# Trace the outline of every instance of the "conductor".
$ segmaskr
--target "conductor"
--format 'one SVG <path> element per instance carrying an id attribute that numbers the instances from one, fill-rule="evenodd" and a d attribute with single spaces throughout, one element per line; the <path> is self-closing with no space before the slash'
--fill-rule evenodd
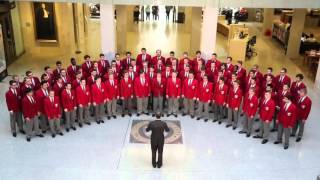
<path id="1" fill-rule="evenodd" d="M 160 116 L 161 117 L 158 113 L 156 116 L 156 120 L 149 123 L 148 127 L 146 129 L 147 132 L 151 131 L 151 140 L 152 158 L 152 164 L 155 169 L 157 165 L 158 168 L 161 168 L 162 164 L 162 157 L 164 142 L 164 131 L 169 132 L 169 129 L 166 123 L 160 120 Z M 156 153 L 158 150 L 158 160 L 156 163 Z"/>

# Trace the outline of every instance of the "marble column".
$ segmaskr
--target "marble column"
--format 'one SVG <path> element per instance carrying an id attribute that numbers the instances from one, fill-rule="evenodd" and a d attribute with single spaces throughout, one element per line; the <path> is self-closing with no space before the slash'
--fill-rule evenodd
<path id="1" fill-rule="evenodd" d="M 301 36 L 304 29 L 305 20 L 307 11 L 306 9 L 294 9 L 290 31 L 287 50 L 286 55 L 287 56 L 290 58 L 294 59 L 299 57 L 299 51 L 301 39 Z"/>
<path id="2" fill-rule="evenodd" d="M 264 8 L 263 17 L 263 23 L 262 30 L 263 28 L 262 32 L 263 34 L 268 30 L 272 30 L 273 21 L 275 20 L 274 13 L 274 9 L 272 8 Z"/>
<path id="3" fill-rule="evenodd" d="M 192 7 L 191 10 L 191 18 L 190 16 L 191 21 L 190 26 L 192 26 L 188 28 L 190 28 L 190 34 L 191 32 L 190 39 L 190 55 L 192 55 L 193 56 L 197 50 L 200 50 L 201 29 L 202 17 L 202 8 L 200 7 Z"/>
<path id="4" fill-rule="evenodd" d="M 104 3 L 100 4 L 100 10 L 101 36 L 101 46 L 102 52 L 106 55 L 107 59 L 114 59 L 115 50 L 116 46 L 115 44 L 116 40 L 114 14 L 114 9 L 113 5 L 107 4 L 102 4 Z"/>
<path id="5" fill-rule="evenodd" d="M 127 43 L 127 28 L 130 23 L 128 19 L 128 13 L 129 15 L 128 7 L 124 5 L 118 5 L 114 8 L 116 8 L 117 15 L 116 26 L 116 42 L 117 52 L 121 54 L 125 54 L 126 50 L 127 51 L 126 47 Z"/>
<path id="6" fill-rule="evenodd" d="M 200 50 L 202 51 L 203 57 L 207 59 L 211 57 L 211 54 L 215 51 L 216 39 L 217 29 L 218 15 L 219 9 L 216 7 L 205 7 L 203 10 L 203 20 L 202 24 L 201 33 Z"/>

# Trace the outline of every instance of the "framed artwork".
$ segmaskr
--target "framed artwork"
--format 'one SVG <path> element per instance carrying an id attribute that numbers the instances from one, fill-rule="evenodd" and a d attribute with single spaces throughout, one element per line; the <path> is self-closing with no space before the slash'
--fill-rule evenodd
<path id="1" fill-rule="evenodd" d="M 58 42 L 58 38 L 56 24 L 56 20 L 54 3 L 50 2 L 33 2 L 34 25 L 35 29 L 35 36 L 37 41 L 40 42 Z"/>

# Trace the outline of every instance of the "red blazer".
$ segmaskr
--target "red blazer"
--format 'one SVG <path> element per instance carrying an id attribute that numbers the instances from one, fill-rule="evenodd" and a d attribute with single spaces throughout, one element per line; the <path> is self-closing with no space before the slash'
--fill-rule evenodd
<path id="1" fill-rule="evenodd" d="M 290 94 L 289 90 L 285 92 L 282 90 L 281 90 L 277 92 L 276 101 L 276 106 L 279 106 L 280 107 L 283 102 L 284 95 L 285 96 L 287 95 Z"/>
<path id="2" fill-rule="evenodd" d="M 300 98 L 297 102 L 297 106 L 296 104 L 297 110 L 297 120 L 307 120 L 311 109 L 312 103 L 311 99 L 308 97 L 303 98 L 305 99 L 300 100 Z"/>
<path id="3" fill-rule="evenodd" d="M 94 83 L 91 87 L 91 91 L 92 103 L 96 103 L 98 105 L 104 103 L 104 102 L 106 98 L 105 94 L 106 90 L 104 83 L 101 83 L 100 88 L 100 90 L 98 87 L 96 83 Z"/>
<path id="4" fill-rule="evenodd" d="M 125 79 L 121 79 L 120 84 L 120 94 L 121 98 L 127 99 L 132 97 L 130 96 L 133 96 L 134 90 L 133 92 L 134 87 L 133 82 L 129 77 L 127 82 L 125 82 Z"/>
<path id="5" fill-rule="evenodd" d="M 61 94 L 61 100 L 63 101 L 61 101 L 63 109 L 67 109 L 67 111 L 73 111 L 76 106 L 76 98 L 74 90 L 70 90 L 70 95 L 68 94 L 66 89 L 64 89 Z"/>
<path id="6" fill-rule="evenodd" d="M 127 57 L 126 57 L 121 60 L 121 64 L 123 68 L 124 69 L 128 69 L 129 65 L 131 64 L 132 58 L 129 58 L 129 64 L 127 61 Z"/>
<path id="7" fill-rule="evenodd" d="M 95 83 L 95 77 L 94 77 L 90 75 L 90 76 L 87 77 L 86 82 L 89 87 L 91 87 L 91 85 Z M 107 75 L 107 74 L 106 73 L 106 75 Z"/>
<path id="8" fill-rule="evenodd" d="M 196 98 L 197 96 L 198 81 L 195 79 L 194 78 L 192 82 L 189 86 L 188 83 L 189 79 L 185 79 L 183 83 L 182 90 L 182 96 L 183 94 L 185 98 L 190 99 Z"/>
<path id="9" fill-rule="evenodd" d="M 134 81 L 137 76 L 138 78 L 138 73 L 133 72 L 129 72 L 129 79 L 133 81 Z M 132 73 L 132 74 L 131 75 L 131 73 Z"/>
<path id="10" fill-rule="evenodd" d="M 103 75 L 108 72 L 108 70 L 110 66 L 109 61 L 108 60 L 101 59 L 99 60 L 98 61 L 98 65 L 99 69 L 101 69 L 102 73 L 101 71 L 102 75 Z"/>
<path id="11" fill-rule="evenodd" d="M 275 104 L 273 100 L 271 99 L 269 99 L 265 104 L 265 100 L 263 99 L 260 104 L 260 118 L 262 121 L 266 121 L 268 120 L 269 122 L 272 121 L 273 116 L 275 111 Z"/>
<path id="12" fill-rule="evenodd" d="M 234 66 L 235 65 L 231 64 L 230 63 L 229 68 L 226 64 L 226 71 L 229 73 L 227 74 L 232 74 L 234 71 Z"/>
<path id="13" fill-rule="evenodd" d="M 86 77 L 90 76 L 91 69 L 93 68 L 93 64 L 92 61 L 89 61 L 90 66 L 89 68 L 86 62 L 83 63 L 81 67 L 82 69 L 82 75 L 84 78 L 88 78 Z"/>
<path id="14" fill-rule="evenodd" d="M 75 79 L 75 80 L 72 81 L 72 89 L 76 90 L 75 89 L 80 85 L 80 80 Z"/>
<path id="15" fill-rule="evenodd" d="M 218 69 L 216 70 L 220 70 L 221 65 L 221 61 L 217 60 L 213 61 L 215 60 L 209 59 L 206 63 L 205 67 L 206 65 L 206 69 L 210 69 L 212 61 L 213 62 L 215 62 L 215 67 Z"/>
<path id="16" fill-rule="evenodd" d="M 72 79 L 70 80 L 75 80 L 76 78 L 76 74 L 80 68 L 80 67 L 76 65 L 77 66 L 69 65 L 67 68 L 67 72 L 68 76 Z"/>
<path id="17" fill-rule="evenodd" d="M 168 77 L 167 75 L 167 71 L 166 70 L 162 72 L 162 78 L 165 78 L 166 80 L 170 78 L 171 78 L 171 73 L 172 73 L 171 69 L 168 73 Z"/>
<path id="18" fill-rule="evenodd" d="M 247 87 L 246 92 L 248 92 L 251 87 L 255 89 L 255 94 L 259 99 L 261 96 L 261 92 L 260 88 L 258 84 L 253 85 L 255 86 L 251 85 Z"/>
<path id="19" fill-rule="evenodd" d="M 300 97 L 299 96 L 299 90 L 304 89 L 306 89 L 306 85 L 302 82 L 298 85 L 296 81 L 294 82 L 293 82 L 291 86 L 290 91 L 293 97 L 293 101 L 296 105 Z"/>
<path id="20" fill-rule="evenodd" d="M 281 107 L 280 108 L 280 112 L 278 114 L 278 120 L 281 125 L 285 128 L 294 127 L 294 126 L 296 122 L 296 107 L 292 102 L 286 110 L 285 107 L 285 103 L 282 103 Z"/>
<path id="21" fill-rule="evenodd" d="M 27 93 L 25 93 L 28 88 L 32 88 L 30 89 L 35 90 L 33 86 L 28 86 L 25 84 L 23 84 L 20 88 L 20 90 L 23 98 L 26 94 Z"/>
<path id="22" fill-rule="evenodd" d="M 105 86 L 106 90 L 105 93 L 105 97 L 109 100 L 110 100 L 114 99 L 119 98 L 119 87 L 118 80 L 114 79 L 114 83 L 113 86 L 111 85 L 110 80 L 108 80 L 105 82 Z"/>
<path id="23" fill-rule="evenodd" d="M 137 77 L 134 82 L 134 88 L 135 96 L 139 98 L 143 97 L 147 97 L 150 96 L 151 86 L 147 78 L 145 78 L 145 81 L 144 86 L 141 82 L 140 77 Z"/>
<path id="24" fill-rule="evenodd" d="M 215 81 L 216 83 L 215 78 L 218 74 L 218 70 L 216 68 L 213 70 L 211 70 L 210 66 L 207 70 L 206 68 L 206 73 L 208 77 L 208 81 L 215 83 Z"/>
<path id="25" fill-rule="evenodd" d="M 280 80 L 280 75 L 279 75 L 275 77 L 276 89 L 277 91 L 282 90 L 284 84 L 289 84 L 289 85 L 291 84 L 291 80 L 289 76 L 285 75 L 284 79 L 281 81 Z"/>
<path id="26" fill-rule="evenodd" d="M 201 71 L 199 72 L 195 75 L 195 80 L 196 78 L 198 82 L 204 81 L 203 80 L 203 76 L 206 75 L 205 71 L 202 75 Z"/>
<path id="27" fill-rule="evenodd" d="M 156 66 L 158 61 L 158 60 L 157 56 L 153 56 L 155 57 L 152 57 L 152 65 Z M 161 56 L 160 58 L 162 62 L 162 64 L 165 64 L 165 57 Z"/>
<path id="28" fill-rule="evenodd" d="M 70 84 L 72 81 L 72 79 L 67 75 L 66 77 L 62 78 L 62 80 L 64 84 L 64 85 L 69 82 Z"/>
<path id="29" fill-rule="evenodd" d="M 61 116 L 61 110 L 60 101 L 58 96 L 55 96 L 54 99 L 53 103 L 51 102 L 49 97 L 46 97 L 44 100 L 44 110 L 46 115 L 49 121 L 50 120 L 51 120 L 55 118 L 60 118 Z"/>
<path id="30" fill-rule="evenodd" d="M 76 102 L 79 107 L 79 105 L 86 106 L 90 103 L 91 103 L 91 95 L 89 86 L 86 86 L 84 90 L 83 90 L 81 86 L 78 86 L 76 89 Z"/>
<path id="31" fill-rule="evenodd" d="M 174 83 L 172 79 L 173 78 L 169 78 L 167 81 L 166 88 L 166 95 L 170 98 L 175 98 L 180 97 L 181 91 L 181 80 L 178 78 L 176 78 L 176 82 Z"/>
<path id="32" fill-rule="evenodd" d="M 136 59 L 136 64 L 140 66 L 141 67 L 143 63 L 142 54 L 139 54 Z M 151 55 L 147 54 L 146 55 L 145 61 L 149 62 L 148 63 L 148 66 L 150 66 L 152 62 L 152 60 Z"/>
<path id="33" fill-rule="evenodd" d="M 185 79 L 188 79 L 188 76 L 185 76 L 185 72 L 186 74 L 185 70 L 181 70 L 178 74 L 178 77 L 183 83 Z"/>
<path id="34" fill-rule="evenodd" d="M 6 93 L 6 95 L 5 93 L 6 100 L 8 111 L 19 112 L 21 111 L 21 106 L 20 108 L 21 100 L 21 95 L 19 90 L 16 90 L 16 95 L 13 93 L 11 89 L 9 89 Z"/>
<path id="35" fill-rule="evenodd" d="M 165 65 L 170 65 L 171 67 L 172 63 L 172 62 L 174 58 L 168 57 L 165 62 Z"/>
<path id="36" fill-rule="evenodd" d="M 213 83 L 212 83 L 208 81 L 206 85 L 207 86 L 204 86 L 204 82 L 202 81 L 201 81 L 198 86 L 197 91 L 197 98 L 202 102 L 207 103 L 213 99 Z"/>
<path id="37" fill-rule="evenodd" d="M 155 67 L 155 71 L 154 72 L 158 73 L 156 72 L 161 71 L 162 74 L 164 72 L 166 68 L 164 64 L 163 64 L 160 66 L 156 65 Z"/>
<path id="38" fill-rule="evenodd" d="M 63 89 L 64 89 L 64 85 L 62 84 L 59 86 L 57 82 L 56 82 L 53 87 L 53 89 L 55 93 L 56 96 L 60 96 Z"/>
<path id="39" fill-rule="evenodd" d="M 249 117 L 254 117 L 258 109 L 259 103 L 258 97 L 255 95 L 252 96 L 250 100 L 248 93 L 244 99 L 243 108 L 242 106 L 243 113 L 247 115 Z"/>
<path id="40" fill-rule="evenodd" d="M 53 74 L 54 78 L 55 79 L 60 76 L 61 69 L 57 69 L 57 68 L 53 70 Z"/>
<path id="41" fill-rule="evenodd" d="M 238 111 L 240 106 L 240 105 L 242 101 L 242 92 L 240 86 L 235 92 L 233 88 L 230 88 L 228 96 L 228 100 L 227 105 L 228 103 L 229 108 L 233 109 L 238 108 Z"/>
<path id="42" fill-rule="evenodd" d="M 226 103 L 227 99 L 228 86 L 225 84 L 220 88 L 218 83 L 216 83 L 214 93 L 214 100 L 217 105 L 224 105 Z"/>
<path id="43" fill-rule="evenodd" d="M 40 89 L 39 89 L 35 92 L 35 96 L 37 103 L 39 109 L 41 113 L 45 113 L 44 110 L 44 99 L 46 96 L 43 91 L 41 87 Z M 49 95 L 49 91 L 47 89 L 47 91 Z"/>
<path id="44" fill-rule="evenodd" d="M 38 90 L 39 89 L 41 85 L 40 86 L 40 82 L 39 78 L 34 76 L 34 77 L 31 78 L 31 81 L 34 88 L 34 90 Z"/>
<path id="45" fill-rule="evenodd" d="M 34 102 L 32 103 L 26 95 L 22 100 L 22 107 L 24 119 L 28 118 L 31 119 L 37 116 L 39 111 L 38 108 L 37 101 L 36 103 L 36 99 L 33 95 Z"/>
<path id="46" fill-rule="evenodd" d="M 166 80 L 163 78 L 161 78 L 160 84 L 159 84 L 157 79 L 155 77 L 151 82 L 151 91 L 154 97 L 164 96 L 165 95 L 166 87 Z"/>

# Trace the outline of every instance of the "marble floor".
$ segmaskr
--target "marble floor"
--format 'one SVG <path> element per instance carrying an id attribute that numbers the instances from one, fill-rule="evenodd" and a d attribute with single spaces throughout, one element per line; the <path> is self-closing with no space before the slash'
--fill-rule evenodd
<path id="1" fill-rule="evenodd" d="M 108 179 L 112 180 L 123 179 L 177 179 L 181 180 L 196 179 L 232 179 L 255 180 L 260 179 L 289 180 L 304 180 L 315 179 L 320 173 L 320 125 L 319 121 L 320 95 L 319 91 L 314 88 L 311 76 L 307 76 L 306 80 L 309 90 L 309 94 L 313 101 L 313 107 L 308 121 L 305 128 L 305 133 L 302 141 L 298 143 L 291 139 L 290 148 L 285 151 L 282 146 L 273 144 L 276 134 L 271 134 L 270 142 L 263 146 L 258 140 L 238 134 L 239 128 L 235 131 L 225 128 L 225 123 L 221 125 L 215 123 L 192 120 L 188 117 L 169 118 L 181 122 L 183 144 L 171 144 L 165 145 L 164 156 L 164 166 L 160 169 L 152 169 L 151 164 L 151 155 L 150 144 L 135 144 L 129 143 L 129 139 L 132 120 L 138 117 L 113 119 L 101 125 L 94 124 L 70 133 L 64 132 L 65 136 L 52 139 L 48 134 L 43 138 L 34 138 L 30 144 L 26 141 L 24 136 L 19 134 L 17 138 L 13 138 L 10 133 L 9 118 L 5 103 L 4 95 L 9 77 L 0 83 L 0 117 L 0 140 L 1 144 L 0 153 L 0 180 L 15 179 L 31 180 L 44 179 L 48 180 L 52 179 L 67 180 L 78 179 Z M 251 23 L 252 31 L 257 33 L 258 37 L 257 46 L 258 56 L 244 63 L 247 68 L 255 64 L 259 64 L 263 72 L 271 65 L 277 73 L 281 67 L 287 67 L 291 76 L 300 72 L 308 73 L 302 65 L 301 59 L 292 60 L 287 58 L 277 43 L 259 34 L 259 24 Z M 38 55 L 26 53 L 8 68 L 9 74 L 17 74 L 22 75 L 28 69 L 33 69 L 37 75 L 41 72 L 44 65 L 53 65 L 57 58 L 62 59 L 66 65 L 71 54 L 67 54 L 60 57 L 49 55 L 42 57 Z M 177 46 L 180 53 L 187 44 L 189 35 L 178 25 L 169 25 L 169 42 L 161 45 L 166 52 Z M 154 22 L 137 25 L 142 30 L 155 26 L 155 31 L 150 31 L 142 37 L 138 33 L 132 32 L 128 33 L 129 40 L 139 40 L 139 44 L 131 45 L 129 49 L 136 50 L 151 40 L 147 37 L 154 33 L 162 37 L 165 27 Z M 223 36 L 217 34 L 217 52 L 223 61 L 227 54 L 225 50 L 226 44 Z M 153 53 L 155 45 L 150 45 L 149 49 Z M 91 28 L 99 25 L 95 22 Z M 96 50 L 92 49 L 86 51 L 93 52 Z M 176 33 L 170 32 L 176 28 Z M 148 118 L 142 115 L 141 119 Z M 158 23 L 166 23 L 162 21 Z"/>

